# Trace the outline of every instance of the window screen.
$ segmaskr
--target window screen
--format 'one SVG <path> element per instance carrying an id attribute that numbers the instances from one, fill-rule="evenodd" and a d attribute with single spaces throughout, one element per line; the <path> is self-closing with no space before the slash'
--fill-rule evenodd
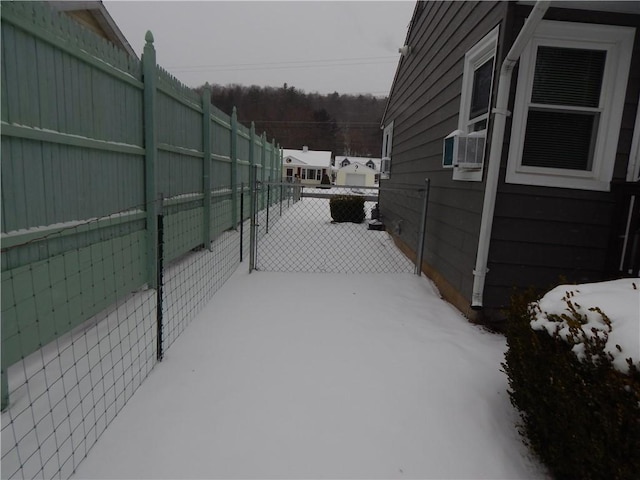
<path id="1" fill-rule="evenodd" d="M 469 118 L 472 119 L 484 114 L 488 113 L 488 109 L 490 97 L 491 89 L 493 65 L 493 58 L 491 58 L 475 70 L 473 80 L 471 104 Z"/>

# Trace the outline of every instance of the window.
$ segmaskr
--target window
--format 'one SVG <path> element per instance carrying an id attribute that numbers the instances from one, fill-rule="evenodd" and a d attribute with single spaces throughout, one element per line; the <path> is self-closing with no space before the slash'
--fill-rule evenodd
<path id="1" fill-rule="evenodd" d="M 302 169 L 302 179 L 311 180 L 321 180 L 322 172 L 322 170 L 318 169 Z"/>
<path id="2" fill-rule="evenodd" d="M 393 121 L 388 125 L 384 127 L 383 134 L 382 159 L 381 164 L 381 170 L 380 179 L 388 179 L 390 175 L 392 153 L 392 149 L 393 131 L 394 122 Z"/>
<path id="3" fill-rule="evenodd" d="M 473 154 L 465 155 L 465 162 L 453 162 L 453 180 L 482 181 L 486 136 L 490 113 L 490 106 L 495 66 L 494 62 L 499 30 L 498 26 L 484 37 L 472 48 L 465 54 L 458 130 L 462 133 L 459 141 L 465 145 L 472 146 Z M 473 134 L 467 139 L 467 134 Z M 470 149 L 465 147 L 465 151 Z"/>
<path id="4" fill-rule="evenodd" d="M 547 21 L 543 21 L 521 57 L 518 77 L 506 181 L 512 183 L 607 191 L 612 175 L 620 128 L 635 29 L 626 27 Z"/>
<path id="5" fill-rule="evenodd" d="M 476 131 L 486 129 L 491 91 L 494 59 L 492 57 L 476 68 L 473 74 L 473 79 L 471 101 L 470 106 L 469 119 L 470 131 Z"/>

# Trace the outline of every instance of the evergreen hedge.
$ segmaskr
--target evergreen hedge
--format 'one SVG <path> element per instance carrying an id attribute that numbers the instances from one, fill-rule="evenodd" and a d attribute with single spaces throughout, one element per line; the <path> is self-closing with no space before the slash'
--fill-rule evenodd
<path id="1" fill-rule="evenodd" d="M 333 221 L 339 223 L 344 222 L 363 223 L 365 216 L 364 206 L 365 200 L 363 196 L 355 195 L 333 195 L 330 200 L 330 210 Z"/>
<path id="2" fill-rule="evenodd" d="M 509 311 L 506 331 L 508 347 L 503 368 L 508 377 L 510 401 L 520 412 L 522 422 L 518 428 L 525 440 L 557 480 L 569 479 L 640 480 L 640 372 L 630 362 L 627 375 L 613 368 L 611 356 L 604 351 L 601 342 L 594 341 L 586 345 L 586 360 L 579 360 L 566 341 L 545 331 L 533 330 L 529 324 L 535 317 L 528 305 L 536 299 L 532 292 L 514 295 Z M 569 308 L 573 321 L 585 324 L 577 312 Z"/>

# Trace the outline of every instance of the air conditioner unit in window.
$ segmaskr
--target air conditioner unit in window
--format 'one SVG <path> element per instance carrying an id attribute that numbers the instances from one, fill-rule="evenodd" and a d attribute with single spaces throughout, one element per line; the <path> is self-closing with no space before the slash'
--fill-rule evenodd
<path id="1" fill-rule="evenodd" d="M 383 179 L 387 179 L 389 178 L 390 170 L 391 159 L 388 157 L 383 157 L 381 161 L 380 174 L 380 178 Z"/>
<path id="2" fill-rule="evenodd" d="M 484 155 L 486 135 L 486 130 L 476 132 L 467 133 L 464 149 L 464 154 L 461 161 L 458 162 L 456 166 L 461 169 L 470 170 L 478 170 L 482 168 Z"/>
<path id="3" fill-rule="evenodd" d="M 443 142 L 443 153 L 442 168 L 453 168 L 455 162 L 456 163 L 459 156 L 459 140 L 461 136 L 464 136 L 464 132 L 460 130 L 455 130 L 446 137 Z"/>
<path id="4" fill-rule="evenodd" d="M 484 152 L 486 135 L 486 131 L 472 132 L 466 134 L 460 130 L 456 130 L 444 138 L 443 153 L 443 168 L 456 168 L 464 170 L 481 170 L 483 163 Z"/>

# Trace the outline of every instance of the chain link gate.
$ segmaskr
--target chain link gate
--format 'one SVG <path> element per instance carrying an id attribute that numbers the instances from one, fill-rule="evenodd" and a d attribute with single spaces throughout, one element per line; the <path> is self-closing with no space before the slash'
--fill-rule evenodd
<path id="1" fill-rule="evenodd" d="M 420 273 L 425 230 L 429 185 L 428 179 L 425 186 L 388 187 L 338 186 L 332 185 L 312 187 L 297 183 L 279 182 L 253 182 L 251 249 L 250 270 L 289 272 L 363 273 Z M 414 210 L 421 223 L 412 227 L 400 220 L 395 220 L 390 224 L 385 224 L 384 204 L 397 203 L 408 211 Z M 390 233 L 399 234 L 404 229 L 404 238 L 411 238 L 410 243 L 418 253 L 415 265 L 397 248 Z"/>

